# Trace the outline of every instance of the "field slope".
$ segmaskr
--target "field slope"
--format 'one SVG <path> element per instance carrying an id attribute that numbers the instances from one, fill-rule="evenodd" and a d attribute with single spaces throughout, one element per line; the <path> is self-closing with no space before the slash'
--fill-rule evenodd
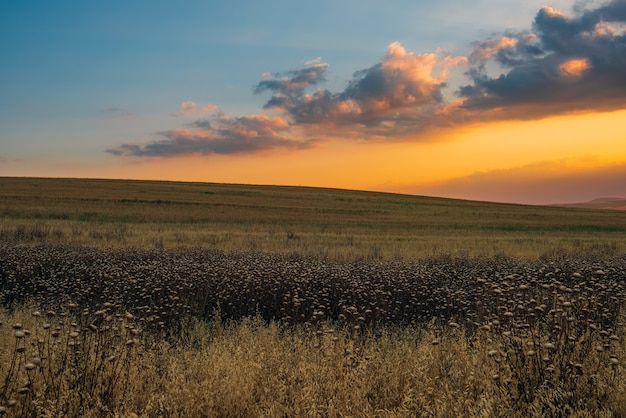
<path id="1" fill-rule="evenodd" d="M 531 258 L 550 252 L 587 252 L 591 250 L 619 252 L 626 246 L 626 212 L 501 204 L 384 193 L 318 188 L 171 182 L 80 179 L 0 178 L 0 235 L 2 239 L 26 243 L 44 242 L 117 247 L 180 247 L 205 246 L 226 250 L 250 250 L 281 253 L 297 252 L 309 256 L 346 260 L 357 257 L 414 259 L 443 253 L 490 256 L 500 254 Z"/>

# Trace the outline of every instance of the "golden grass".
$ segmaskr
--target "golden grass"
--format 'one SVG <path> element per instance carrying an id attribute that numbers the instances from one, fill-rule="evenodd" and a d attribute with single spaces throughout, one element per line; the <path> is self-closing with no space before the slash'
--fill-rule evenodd
<path id="1" fill-rule="evenodd" d="M 123 248 L 127 247 L 164 248 L 203 246 L 226 250 L 250 250 L 275 253 L 298 253 L 308 256 L 344 261 L 365 257 L 380 259 L 417 259 L 442 253 L 475 256 L 505 255 L 532 259 L 549 252 L 582 253 L 597 251 L 618 253 L 626 248 L 626 211 L 607 211 L 500 204 L 382 193 L 299 187 L 255 186 L 202 183 L 69 179 L 0 178 L 0 239 L 19 243 L 51 243 Z"/>
<path id="2" fill-rule="evenodd" d="M 626 416 L 626 329 L 624 325 L 625 269 L 626 213 L 483 203 L 341 190 L 210 184 L 92 180 L 0 178 L 0 416 L 257 417 L 319 417 Z"/>
<path id="3" fill-rule="evenodd" d="M 582 359 L 581 374 L 569 376 L 564 380 L 549 380 L 537 386 L 533 400 L 521 401 L 518 396 L 519 372 L 532 376 L 532 370 L 516 370 L 515 362 L 504 359 L 498 364 L 492 350 L 506 350 L 507 342 L 497 335 L 465 337 L 461 329 L 411 328 L 387 328 L 374 335 L 358 336 L 327 323 L 317 332 L 301 328 L 286 329 L 254 319 L 232 324 L 189 322 L 183 339 L 173 346 L 165 341 L 144 340 L 130 352 L 123 341 L 107 340 L 103 346 L 122 357 L 123 368 L 114 369 L 112 361 L 104 363 L 100 385 L 88 385 L 88 378 L 79 373 L 99 364 L 95 349 L 82 335 L 78 337 L 84 353 L 68 357 L 62 367 L 63 355 L 53 355 L 30 372 L 23 367 L 29 359 L 40 355 L 32 341 L 40 326 L 25 308 L 11 315 L 1 314 L 0 384 L 7 383 L 7 368 L 14 354 L 14 331 L 10 325 L 19 322 L 33 333 L 26 338 L 26 351 L 20 354 L 17 370 L 8 381 L 11 386 L 7 399 L 16 401 L 14 406 L 2 405 L 5 410 L 23 416 L 168 416 L 172 417 L 305 416 L 333 417 L 346 416 L 519 416 L 624 416 L 626 412 L 626 387 L 623 364 L 597 366 L 595 358 Z M 49 362 L 60 373 L 55 376 L 57 391 L 47 389 L 44 370 Z M 624 359 L 625 345 L 621 342 L 612 349 Z M 51 349 L 62 353 L 67 347 L 59 343 Z M 24 385 L 30 389 L 24 394 L 16 393 Z M 61 335 L 59 341 L 66 342 L 68 335 Z M 436 331 L 438 344 L 433 345 Z M 77 355 L 81 360 L 72 362 Z M 117 379 L 112 383 L 107 378 Z"/>

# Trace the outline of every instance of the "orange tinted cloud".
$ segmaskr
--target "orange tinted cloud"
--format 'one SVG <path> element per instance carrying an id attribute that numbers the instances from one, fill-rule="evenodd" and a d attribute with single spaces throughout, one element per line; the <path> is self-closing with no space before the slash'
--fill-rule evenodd
<path id="1" fill-rule="evenodd" d="M 184 113 L 189 113 L 193 114 L 198 112 L 198 106 L 195 102 L 191 101 L 186 101 L 182 103 L 181 102 L 180 111 Z M 217 106 L 212 104 L 208 104 L 200 108 L 200 112 L 205 113 L 209 113 L 213 111 L 217 110 Z"/>
<path id="2" fill-rule="evenodd" d="M 301 68 L 275 73 L 265 73 L 254 89 L 255 94 L 271 94 L 260 112 L 280 117 L 284 124 L 280 126 L 262 122 L 268 130 L 251 127 L 259 114 L 229 119 L 224 115 L 193 122 L 194 129 L 209 128 L 211 140 L 198 148 L 198 142 L 189 142 L 190 136 L 178 136 L 175 129 L 157 135 L 164 136 L 141 149 L 127 145 L 109 150 L 112 154 L 142 156 L 200 152 L 237 153 L 315 143 L 333 137 L 359 140 L 396 141 L 401 140 L 424 141 L 430 131 L 442 128 L 469 126 L 482 122 L 540 119 L 562 114 L 607 111 L 626 108 L 626 36 L 620 35 L 615 27 L 626 23 L 626 1 L 614 0 L 571 17 L 547 6 L 538 11 L 530 31 L 515 33 L 509 32 L 476 43 L 468 56 L 449 56 L 443 53 L 410 53 L 398 42 L 391 43 L 380 62 L 356 72 L 343 91 L 333 92 L 322 88 L 329 65 L 318 58 L 309 61 Z M 461 69 L 468 77 L 468 84 L 455 87 L 449 85 L 450 71 Z M 196 114 L 198 106 L 193 102 L 183 102 L 181 112 Z M 201 108 L 205 112 L 217 110 L 212 104 Z M 199 131 L 190 137 L 204 139 Z"/>
<path id="3" fill-rule="evenodd" d="M 333 93 L 327 90 L 318 89 L 311 93 L 305 92 L 306 88 L 317 84 L 324 79 L 324 75 L 328 65 L 316 61 L 312 66 L 267 78 L 259 83 L 256 89 L 257 94 L 267 91 L 272 92 L 272 98 L 266 103 L 265 108 L 286 112 L 296 123 L 309 124 L 329 124 L 340 125 L 365 123 L 369 125 L 380 123 L 391 112 L 401 112 L 407 109 L 413 113 L 423 107 L 436 106 L 443 101 L 442 95 L 449 69 L 467 62 L 466 57 L 451 57 L 434 54 L 417 54 L 407 52 L 400 43 L 394 42 L 388 46 L 386 55 L 381 62 L 369 68 L 356 72 L 354 78 L 343 92 Z"/>
<path id="4" fill-rule="evenodd" d="M 609 29 L 603 21 L 626 23 L 626 3 L 622 0 L 614 0 L 606 4 L 573 17 L 569 17 L 549 7 L 543 7 L 534 18 L 532 37 L 527 33 L 509 34 L 504 38 L 482 42 L 473 55 L 476 66 L 470 70 L 471 84 L 461 87 L 459 94 L 465 99 L 464 108 L 471 112 L 472 118 L 501 119 L 538 118 L 571 112 L 620 109 L 626 106 L 626 38 Z M 487 73 L 485 63 L 491 59 L 507 70 L 503 73 L 494 77 Z"/>
<path id="5" fill-rule="evenodd" d="M 110 154 L 139 157 L 164 157 L 186 155 L 234 154 L 250 153 L 277 148 L 297 149 L 310 147 L 314 141 L 305 141 L 294 139 L 286 135 L 289 125 L 286 120 L 280 117 L 270 117 L 262 115 L 255 115 L 233 118 L 221 114 L 211 119 L 195 121 L 192 128 L 180 128 L 161 132 L 160 135 L 163 139 L 143 145 L 135 143 L 128 143 L 106 151 Z"/>
<path id="6" fill-rule="evenodd" d="M 184 113 L 195 113 L 197 108 L 196 103 L 195 103 L 191 101 L 187 101 L 182 103 L 181 102 L 180 111 Z"/>
<path id="7" fill-rule="evenodd" d="M 486 61 L 490 59 L 500 51 L 506 48 L 511 48 L 517 45 L 518 40 L 511 37 L 505 36 L 498 39 L 490 39 L 478 45 L 474 50 L 470 56 L 470 59 L 473 61 L 481 60 Z"/>
<path id="8" fill-rule="evenodd" d="M 200 109 L 204 113 L 209 113 L 214 111 L 217 110 L 218 106 L 212 104 L 208 104 Z"/>
<path id="9" fill-rule="evenodd" d="M 576 79 L 581 78 L 585 71 L 589 70 L 591 66 L 590 61 L 586 58 L 581 59 L 571 59 L 564 62 L 559 65 L 559 70 L 562 76 L 567 78 Z"/>

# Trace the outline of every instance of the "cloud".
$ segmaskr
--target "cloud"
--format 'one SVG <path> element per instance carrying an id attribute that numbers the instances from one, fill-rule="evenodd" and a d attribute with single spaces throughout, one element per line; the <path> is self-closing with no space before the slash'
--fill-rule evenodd
<path id="1" fill-rule="evenodd" d="M 230 118 L 218 112 L 213 118 L 198 119 L 186 128 L 157 133 L 160 138 L 143 146 L 128 144 L 106 151 L 115 155 L 144 156 L 253 152 L 275 148 L 302 149 L 328 136 L 361 140 L 424 140 L 423 132 L 444 127 L 452 127 L 493 120 L 535 119 L 572 112 L 605 111 L 626 108 L 626 0 L 614 0 L 591 9 L 577 9 L 576 15 L 570 17 L 548 6 L 540 8 L 528 32 L 502 32 L 488 39 L 473 42 L 467 56 L 451 56 L 441 51 L 422 53 L 409 52 L 398 42 L 392 42 L 379 62 L 355 72 L 342 91 L 332 92 L 322 87 L 330 66 L 320 58 L 308 61 L 301 67 L 282 72 L 266 73 L 253 89 L 254 94 L 270 94 L 259 114 Z M 211 104 L 201 107 L 187 100 L 174 115 L 216 112 L 217 106 Z M 451 71 L 466 74 L 467 80 L 450 87 Z"/>
<path id="2" fill-rule="evenodd" d="M 201 108 L 201 112 L 204 113 L 209 113 L 214 111 L 218 109 L 219 108 L 215 105 L 211 104 L 207 104 Z"/>
<path id="3" fill-rule="evenodd" d="M 473 65 L 468 73 L 473 83 L 462 87 L 458 91 L 459 96 L 464 99 L 463 109 L 484 111 L 483 117 L 512 118 L 531 118 L 576 111 L 609 110 L 623 108 L 626 104 L 626 32 L 618 30 L 615 25 L 622 26 L 626 21 L 626 0 L 616 0 L 592 10 L 585 10 L 575 17 L 570 17 L 547 6 L 538 11 L 533 24 L 533 32 L 510 34 L 478 43 L 470 56 Z M 491 60 L 506 70 L 495 78 L 487 75 L 486 64 Z"/>
<path id="4" fill-rule="evenodd" d="M 181 102 L 180 110 L 181 112 L 186 113 L 196 113 L 196 109 L 197 109 L 196 103 L 195 103 L 191 101 L 186 101 L 182 103 Z"/>
<path id="5" fill-rule="evenodd" d="M 295 70 L 291 70 L 286 73 L 265 74 L 264 80 L 257 84 L 255 89 L 255 93 L 260 93 L 264 91 L 270 91 L 274 93 L 274 97 L 286 98 L 300 96 L 309 87 L 325 81 L 324 74 L 328 66 L 328 64 L 315 60 L 311 62 L 307 62 L 308 66 L 304 68 Z"/>
<path id="6" fill-rule="evenodd" d="M 327 64 L 315 62 L 312 66 L 285 74 L 277 74 L 273 78 L 261 81 L 255 89 L 256 94 L 267 91 L 273 92 L 271 99 L 265 104 L 264 108 L 286 112 L 297 124 L 324 124 L 345 125 L 350 124 L 379 125 L 385 122 L 395 122 L 405 113 L 413 114 L 422 113 L 427 116 L 444 105 L 442 90 L 445 86 L 449 69 L 467 62 L 466 57 L 450 57 L 437 54 L 416 54 L 407 52 L 400 43 L 394 42 L 388 46 L 387 53 L 381 62 L 370 67 L 356 72 L 344 91 L 336 93 L 320 89 L 308 93 L 307 87 L 314 86 L 324 79 Z"/>
<path id="7" fill-rule="evenodd" d="M 190 101 L 186 101 L 180 104 L 180 112 L 183 113 L 194 114 L 199 112 L 204 113 L 209 113 L 214 111 L 218 109 L 217 105 L 208 104 L 198 109 L 199 107 L 196 102 Z M 175 112 L 172 116 L 178 116 Z"/>
<path id="8" fill-rule="evenodd" d="M 468 176 L 453 179 L 428 186 L 415 186 L 404 190 L 413 193 L 477 200 L 517 203 L 544 204 L 583 202 L 600 197 L 626 197 L 626 162 L 609 166 L 580 168 L 574 162 L 565 160 L 544 162 L 508 169 L 477 172 Z"/>
<path id="9" fill-rule="evenodd" d="M 248 153 L 278 148 L 289 149 L 297 149 L 306 148 L 312 145 L 312 141 L 299 141 L 282 134 L 288 130 L 289 125 L 283 118 L 279 117 L 257 116 L 257 115 L 232 118 L 219 114 L 214 120 L 200 120 L 193 123 L 191 128 L 184 128 L 165 131 L 159 134 L 165 139 L 151 142 L 145 145 L 129 143 L 121 145 L 120 147 L 107 150 L 108 153 L 119 156 L 150 157 L 164 157 L 188 155 L 231 154 Z"/>

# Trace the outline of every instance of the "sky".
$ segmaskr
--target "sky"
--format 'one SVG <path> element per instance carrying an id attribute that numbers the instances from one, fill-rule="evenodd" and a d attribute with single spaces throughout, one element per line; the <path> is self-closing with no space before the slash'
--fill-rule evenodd
<path id="1" fill-rule="evenodd" d="M 56 1 L 0 2 L 0 176 L 117 178 L 332 187 L 527 204 L 574 203 L 605 197 L 626 197 L 626 1 L 500 0 L 375 1 L 371 0 L 267 1 L 76 1 Z"/>

